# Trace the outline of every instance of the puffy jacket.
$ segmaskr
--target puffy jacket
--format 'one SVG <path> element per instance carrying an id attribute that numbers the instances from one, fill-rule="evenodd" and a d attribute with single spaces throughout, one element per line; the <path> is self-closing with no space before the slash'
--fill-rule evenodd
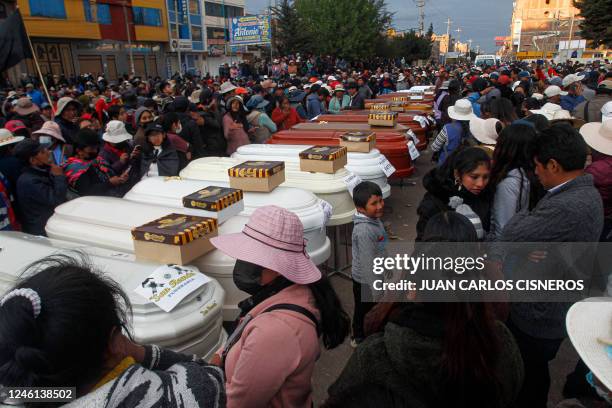
<path id="1" fill-rule="evenodd" d="M 602 198 L 604 209 L 604 213 L 606 218 L 612 217 L 612 156 L 606 156 L 599 154 L 594 154 L 593 160 L 592 164 L 587 167 L 585 171 L 593 176 L 593 183 L 599 192 Z"/>

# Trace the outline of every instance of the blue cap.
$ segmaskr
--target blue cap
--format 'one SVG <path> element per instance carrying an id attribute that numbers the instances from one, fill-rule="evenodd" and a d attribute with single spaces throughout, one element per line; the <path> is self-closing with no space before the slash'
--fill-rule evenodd
<path id="1" fill-rule="evenodd" d="M 530 77 L 530 73 L 527 71 L 522 71 L 518 73 L 518 77 L 521 78 L 526 77 Z"/>

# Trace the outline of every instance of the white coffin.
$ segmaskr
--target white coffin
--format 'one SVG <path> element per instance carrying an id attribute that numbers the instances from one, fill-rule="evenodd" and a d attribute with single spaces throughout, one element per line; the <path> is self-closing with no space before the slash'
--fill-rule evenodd
<path id="1" fill-rule="evenodd" d="M 348 162 L 345 168 L 349 171 L 357 175 L 364 181 L 370 181 L 379 185 L 383 194 L 383 198 L 388 198 L 391 192 L 391 188 L 387 181 L 387 177 L 379 165 L 378 162 L 383 156 L 378 149 L 374 149 L 367 153 L 348 152 Z M 241 160 L 277 160 L 281 161 L 299 163 L 299 152 L 314 146 L 310 145 L 293 145 L 271 144 L 253 144 L 242 146 L 231 156 Z"/>
<path id="2" fill-rule="evenodd" d="M 140 203 L 117 198 L 88 196 L 90 197 L 81 197 L 58 206 L 46 226 L 46 231 L 49 237 L 132 253 L 134 249 L 130 229 L 170 213 L 186 210 L 188 214 L 198 215 L 198 210 Z M 235 261 L 218 250 L 214 250 L 190 263 L 217 280 L 225 290 L 226 296 L 223 311 L 223 320 L 233 320 L 238 314 L 237 303 L 247 297 L 247 294 L 238 290 L 233 283 L 232 273 Z M 307 251 L 316 264 L 323 264 L 330 256 L 330 244 L 322 224 L 323 218 L 322 210 L 312 195 L 310 206 L 301 202 L 299 208 L 288 208 L 297 213 L 306 227 L 305 236 L 308 240 Z M 240 232 L 248 220 L 246 216 L 238 215 L 231 218 L 219 226 L 219 235 Z"/>
<path id="3" fill-rule="evenodd" d="M 222 327 L 222 313 L 221 306 L 224 301 L 224 291 L 217 281 L 213 280 L 188 296 L 170 312 L 166 312 L 134 291 L 137 286 L 157 268 L 159 264 L 135 261 L 134 256 L 126 253 L 15 232 L 0 232 L 0 293 L 4 293 L 12 288 L 27 265 L 43 257 L 76 249 L 85 253 L 97 268 L 120 284 L 130 301 L 132 308 L 132 330 L 137 342 L 143 344 L 155 344 L 185 353 L 191 353 L 206 357 L 211 356 L 225 340 L 226 334 Z"/>
<path id="4" fill-rule="evenodd" d="M 355 209 L 351 197 L 343 180 L 349 174 L 344 168 L 333 174 L 302 172 L 299 168 L 299 161 L 285 163 L 285 173 L 286 181 L 280 186 L 298 188 L 312 192 L 318 197 L 332 205 L 333 209 L 332 216 L 327 225 L 333 226 L 351 223 Z M 192 161 L 180 174 L 182 178 L 198 180 L 211 180 L 217 182 L 229 182 L 228 169 L 245 161 L 243 160 L 224 157 L 208 157 Z"/>

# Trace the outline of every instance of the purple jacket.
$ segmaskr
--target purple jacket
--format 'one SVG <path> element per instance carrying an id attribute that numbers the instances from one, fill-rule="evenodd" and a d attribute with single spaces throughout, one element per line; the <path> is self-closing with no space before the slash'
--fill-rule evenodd
<path id="1" fill-rule="evenodd" d="M 612 216 L 612 156 L 610 156 L 599 154 L 593 154 L 593 163 L 584 170 L 593 176 L 593 181 L 595 186 L 601 195 L 604 207 L 604 213 L 606 218 Z"/>

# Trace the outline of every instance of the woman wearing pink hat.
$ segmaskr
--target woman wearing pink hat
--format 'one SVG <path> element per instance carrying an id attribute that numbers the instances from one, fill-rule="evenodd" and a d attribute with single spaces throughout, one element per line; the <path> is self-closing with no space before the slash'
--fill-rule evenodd
<path id="1" fill-rule="evenodd" d="M 63 165 L 70 153 L 71 152 L 66 152 L 66 142 L 63 136 L 59 125 L 53 121 L 46 121 L 41 128 L 33 133 L 33 137 L 38 139 L 39 143 L 47 148 L 51 153 L 53 164 L 60 166 Z"/>
<path id="2" fill-rule="evenodd" d="M 224 235 L 211 239 L 212 244 L 226 254 L 237 259 L 233 274 L 236 287 L 252 295 L 239 304 L 241 315 L 238 325 L 223 348 L 212 361 L 225 369 L 226 377 L 227 407 L 279 407 L 306 408 L 312 406 L 312 394 L 311 379 L 315 363 L 320 353 L 318 337 L 322 336 L 324 345 L 329 349 L 336 347 L 344 341 L 349 331 L 349 320 L 328 280 L 323 276 L 307 254 L 302 222 L 295 214 L 277 206 L 267 206 L 256 209 L 241 233 Z"/>

